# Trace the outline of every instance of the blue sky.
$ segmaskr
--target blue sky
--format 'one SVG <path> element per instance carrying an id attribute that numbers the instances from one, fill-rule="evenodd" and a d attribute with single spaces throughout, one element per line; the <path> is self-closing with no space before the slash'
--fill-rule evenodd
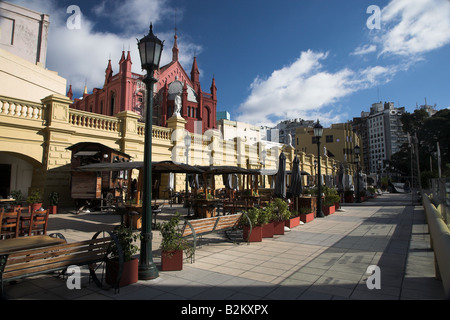
<path id="1" fill-rule="evenodd" d="M 153 22 L 155 34 L 166 42 L 161 66 L 170 61 L 176 22 L 181 62 L 187 72 L 191 70 L 193 55 L 197 56 L 203 90 L 208 91 L 214 75 L 218 92 L 218 111 L 229 111 L 232 119 L 255 124 L 273 125 L 284 119 L 319 119 L 326 125 L 350 120 L 369 110 L 372 103 L 379 101 L 393 101 L 396 107 L 403 106 L 410 112 L 426 102 L 440 109 L 450 107 L 450 1 L 446 0 L 236 0 L 209 1 L 205 0 L 112 0 L 104 1 L 8 0 L 32 9 L 50 14 L 50 25 L 47 67 L 65 77 L 80 96 L 86 82 L 89 91 L 102 86 L 108 58 L 112 59 L 113 71 L 117 72 L 121 51 L 131 49 L 134 72 L 142 73 L 135 40 L 147 34 L 149 23 Z M 73 14 L 66 11 L 70 5 L 77 5 L 81 11 L 80 29 L 68 29 L 66 22 Z M 379 12 L 367 9 L 373 5 L 379 8 Z M 370 27 L 378 21 L 379 28 Z"/>

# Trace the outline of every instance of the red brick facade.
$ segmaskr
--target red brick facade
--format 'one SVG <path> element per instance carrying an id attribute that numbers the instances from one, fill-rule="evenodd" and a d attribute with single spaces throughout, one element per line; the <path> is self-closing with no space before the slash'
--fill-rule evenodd
<path id="1" fill-rule="evenodd" d="M 167 127 L 167 120 L 174 114 L 174 99 L 177 94 L 181 94 L 182 108 L 180 114 L 187 121 L 186 128 L 189 132 L 202 133 L 209 129 L 216 128 L 217 90 L 214 77 L 209 92 L 202 91 L 199 79 L 200 74 L 198 69 L 196 56 L 194 59 L 190 75 L 185 72 L 178 59 L 177 35 L 172 49 L 172 61 L 159 69 L 155 76 L 158 80 L 155 92 L 153 124 Z M 132 63 L 129 53 L 122 52 L 122 56 L 119 65 L 119 72 L 114 76 L 110 59 L 105 72 L 105 81 L 102 89 L 94 88 L 92 94 L 87 94 L 86 87 L 82 99 L 75 99 L 72 108 L 110 116 L 126 110 L 132 111 L 140 114 L 143 121 L 146 89 L 142 81 L 143 75 L 132 73 L 131 68 Z M 67 95 L 71 100 L 73 96 L 71 86 Z"/>

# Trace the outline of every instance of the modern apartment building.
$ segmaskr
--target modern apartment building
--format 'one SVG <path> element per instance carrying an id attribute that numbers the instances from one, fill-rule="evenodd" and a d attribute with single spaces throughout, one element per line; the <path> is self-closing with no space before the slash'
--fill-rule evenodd
<path id="1" fill-rule="evenodd" d="M 361 112 L 361 117 L 353 119 L 353 125 L 357 132 L 361 135 L 363 148 L 365 148 L 364 154 L 367 173 L 376 173 L 382 170 L 384 165 L 384 161 L 390 159 L 392 155 L 399 151 L 402 144 L 407 142 L 407 135 L 404 133 L 400 119 L 405 112 L 405 107 L 395 108 L 393 102 L 380 102 L 372 104 L 369 112 Z"/>

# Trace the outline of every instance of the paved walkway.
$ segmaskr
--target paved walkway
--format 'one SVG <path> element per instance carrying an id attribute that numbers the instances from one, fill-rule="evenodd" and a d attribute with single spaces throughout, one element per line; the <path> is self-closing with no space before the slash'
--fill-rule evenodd
<path id="1" fill-rule="evenodd" d="M 197 250 L 195 263 L 185 262 L 183 271 L 161 272 L 156 280 L 142 281 L 120 289 L 120 293 L 99 289 L 85 277 L 80 290 L 68 290 L 64 279 L 45 276 L 22 280 L 15 284 L 5 286 L 5 290 L 11 299 L 105 299 L 128 300 L 292 300 L 318 299 L 373 300 L 443 299 L 444 294 L 441 282 L 434 278 L 434 262 L 423 207 L 411 205 L 410 195 L 398 194 L 384 194 L 378 198 L 359 204 L 342 205 L 344 210 L 296 227 L 284 235 L 264 240 L 260 243 L 235 245 L 224 241 L 217 235 L 208 236 L 208 243 Z M 111 229 L 120 221 L 118 216 L 95 213 L 76 215 L 68 213 L 50 216 L 49 232 L 62 232 L 70 242 L 89 238 L 100 229 Z M 381 288 L 369 289 L 367 283 L 376 283 L 367 271 L 368 266 L 379 266 Z M 159 245 L 160 237 L 159 232 L 153 232 L 154 261 L 159 267 L 160 261 Z M 175 210 L 184 211 L 180 206 L 166 207 L 164 212 L 169 213 L 158 216 L 159 220 L 167 218 Z"/>

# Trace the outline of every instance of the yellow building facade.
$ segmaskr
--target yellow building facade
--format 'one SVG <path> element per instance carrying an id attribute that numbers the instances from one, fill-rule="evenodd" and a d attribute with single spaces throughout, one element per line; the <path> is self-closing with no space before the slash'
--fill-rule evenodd
<path id="1" fill-rule="evenodd" d="M 324 157 L 328 159 L 333 159 L 338 162 L 351 167 L 355 164 L 356 159 L 354 151 L 355 146 L 360 146 L 362 155 L 363 152 L 360 138 L 353 130 L 351 124 L 347 123 L 340 123 L 338 124 L 333 124 L 328 128 L 324 128 L 322 137 L 320 141 L 320 149 L 321 157 Z M 318 153 L 316 141 L 314 135 L 313 128 L 297 128 L 295 138 L 295 148 L 296 152 L 314 153 Z M 362 157 L 360 155 L 360 161 L 362 161 Z M 363 162 L 359 164 L 363 167 Z"/>

